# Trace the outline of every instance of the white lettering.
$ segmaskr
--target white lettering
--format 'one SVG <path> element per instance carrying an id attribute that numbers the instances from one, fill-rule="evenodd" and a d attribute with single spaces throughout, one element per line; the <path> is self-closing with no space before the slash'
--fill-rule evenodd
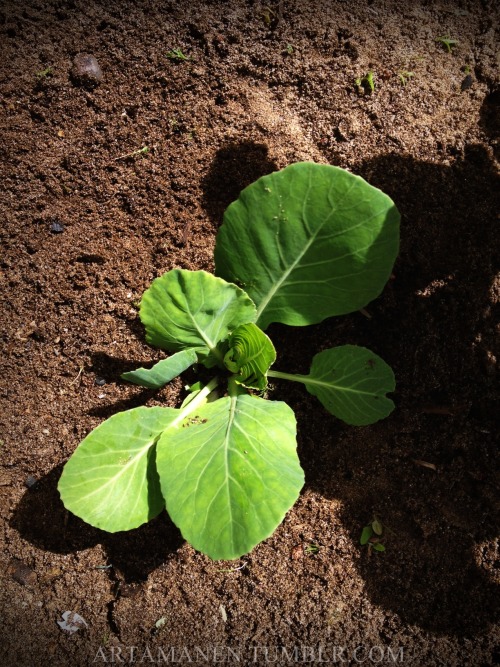
<path id="1" fill-rule="evenodd" d="M 173 647 L 170 647 L 170 650 L 168 656 L 166 655 L 161 647 L 160 646 L 157 650 L 157 658 L 159 663 L 159 659 L 161 658 L 163 662 L 169 662 L 169 656 L 171 657 L 173 654 Z"/>
<path id="2" fill-rule="evenodd" d="M 369 660 L 374 663 L 378 663 L 383 661 L 384 657 L 384 652 L 383 647 L 377 646 L 372 646 L 369 652 Z M 378 651 L 379 659 L 377 660 L 374 656 L 377 651 Z"/>
<path id="3" fill-rule="evenodd" d="M 345 647 L 339 646 L 334 646 L 333 648 L 332 661 L 336 663 L 337 662 L 346 662 L 346 661 L 343 656 L 345 649 Z"/>
<path id="4" fill-rule="evenodd" d="M 100 646 L 94 658 L 93 662 L 96 662 L 98 658 L 98 657 L 102 659 L 102 661 L 107 663 L 107 659 L 105 654 L 104 652 L 104 648 Z"/>
<path id="5" fill-rule="evenodd" d="M 365 662 L 366 658 L 359 659 L 358 653 L 359 653 L 360 649 L 363 654 L 365 650 L 364 646 L 358 646 L 353 652 L 353 656 L 354 660 L 358 663 L 363 662 Z"/>
<path id="6" fill-rule="evenodd" d="M 404 662 L 403 653 L 403 647 L 399 647 L 396 656 L 393 652 L 392 648 L 388 647 L 387 651 L 387 655 L 391 657 L 391 658 L 394 663 L 398 662 L 397 658 L 399 655 L 399 662 Z"/>
<path id="7" fill-rule="evenodd" d="M 111 663 L 115 663 L 115 658 L 115 657 L 119 658 L 116 661 L 121 663 L 125 662 L 121 655 L 122 651 L 121 647 L 116 647 L 112 646 L 111 648 L 110 646 L 111 658 Z"/>
<path id="8" fill-rule="evenodd" d="M 236 652 L 232 649 L 229 647 L 227 647 L 228 657 L 229 658 L 230 656 L 233 660 L 234 658 L 233 662 L 240 662 L 240 657 L 239 652 L 240 651 Z"/>

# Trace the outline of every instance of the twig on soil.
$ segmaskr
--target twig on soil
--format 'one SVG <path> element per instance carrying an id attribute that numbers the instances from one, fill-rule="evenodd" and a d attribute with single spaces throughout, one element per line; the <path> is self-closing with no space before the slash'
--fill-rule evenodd
<path id="1" fill-rule="evenodd" d="M 84 370 L 84 366 L 83 365 L 79 367 L 79 371 L 75 379 L 70 382 L 69 386 L 70 386 L 76 383 L 80 378 Z"/>

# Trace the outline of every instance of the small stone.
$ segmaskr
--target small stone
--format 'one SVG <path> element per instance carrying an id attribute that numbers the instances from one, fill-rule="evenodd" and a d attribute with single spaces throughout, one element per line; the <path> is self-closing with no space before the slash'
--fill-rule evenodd
<path id="1" fill-rule="evenodd" d="M 462 92 L 467 90 L 471 88 L 473 84 L 473 78 L 469 73 L 463 80 L 461 83 L 461 90 Z"/>
<path id="2" fill-rule="evenodd" d="M 17 582 L 24 586 L 28 586 L 29 587 L 35 584 L 37 577 L 35 572 L 28 566 L 24 563 L 18 559 L 14 558 L 9 562 L 8 570 L 13 579 Z"/>
<path id="3" fill-rule="evenodd" d="M 34 477 L 32 475 L 28 475 L 28 476 L 25 481 L 25 486 L 28 488 L 32 488 L 36 485 L 38 480 Z"/>
<path id="4" fill-rule="evenodd" d="M 51 224 L 50 227 L 50 231 L 54 233 L 62 233 L 64 230 L 64 225 L 60 222 L 58 220 L 54 220 Z"/>
<path id="5" fill-rule="evenodd" d="M 75 85 L 82 86 L 88 88 L 93 88 L 100 84 L 103 78 L 102 70 L 101 69 L 96 58 L 92 54 L 84 53 L 80 53 L 75 56 L 71 73 L 71 77 Z"/>
<path id="6" fill-rule="evenodd" d="M 95 385 L 99 386 L 103 386 L 106 384 L 106 380 L 104 378 L 96 376 L 94 381 Z"/>

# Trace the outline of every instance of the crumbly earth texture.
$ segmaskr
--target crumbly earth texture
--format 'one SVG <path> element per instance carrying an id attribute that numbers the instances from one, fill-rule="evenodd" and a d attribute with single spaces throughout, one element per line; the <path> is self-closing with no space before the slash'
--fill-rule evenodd
<path id="1" fill-rule="evenodd" d="M 498 232 L 500 132 L 498 5 L 494 0 L 395 1 L 287 0 L 188 3 L 177 0 L 6 0 L 0 8 L 1 218 L 2 250 L 0 260 L 2 335 L 0 486 L 0 654 L 3 667 L 42 665 L 77 667 L 105 663 L 252 664 L 380 664 L 482 666 L 500 664 L 499 630 L 498 483 L 499 236 Z M 146 345 L 137 312 L 138 300 L 153 278 L 174 267 L 213 270 L 214 239 L 226 206 L 257 177 L 303 159 L 350 169 L 392 196 L 402 215 L 401 251 L 386 291 L 364 310 L 302 330 L 273 325 L 268 331 L 280 353 L 276 368 L 305 374 L 314 353 L 339 343 L 364 344 L 390 363 L 397 377 L 396 410 L 389 418 L 369 427 L 348 427 L 331 416 L 300 386 L 273 382 L 269 394 L 292 405 L 298 420 L 298 450 L 307 480 L 300 498 L 273 536 L 236 562 L 213 562 L 187 545 L 165 514 L 133 532 L 110 535 L 93 529 L 63 509 L 56 488 L 62 467 L 85 434 L 117 411 L 140 405 L 178 406 L 186 393 L 181 378 L 157 393 L 120 382 L 119 374 L 163 357 Z M 385 526 L 384 554 L 360 545 L 361 529 L 376 517 Z M 64 611 L 79 613 L 85 622 L 72 634 L 58 625 Z M 86 72 L 76 70 L 78 54 L 86 54 Z M 374 90 L 362 79 L 372 71 Z"/>

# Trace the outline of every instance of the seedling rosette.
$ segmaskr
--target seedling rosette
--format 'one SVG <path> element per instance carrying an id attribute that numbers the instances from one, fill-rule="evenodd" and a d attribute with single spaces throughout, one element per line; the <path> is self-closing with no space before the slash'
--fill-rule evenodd
<path id="1" fill-rule="evenodd" d="M 395 387 L 393 371 L 381 358 L 366 348 L 349 345 L 324 350 L 313 357 L 308 375 L 297 375 L 275 369 L 276 349 L 264 330 L 273 322 L 300 327 L 361 309 L 380 294 L 390 275 L 399 245 L 399 213 L 389 197 L 357 176 L 333 166 L 299 162 L 258 180 L 241 192 L 239 199 L 228 207 L 216 239 L 214 275 L 201 271 L 174 269 L 155 279 L 142 298 L 140 312 L 148 343 L 167 351 L 170 355 L 149 369 L 141 368 L 122 376 L 125 380 L 153 389 L 160 388 L 197 362 L 211 370 L 213 377 L 206 385 L 196 385 L 180 407 L 140 407 L 114 415 L 86 436 L 65 465 L 58 487 L 65 507 L 93 526 L 111 532 L 130 530 L 155 517 L 165 508 L 190 545 L 214 559 L 237 559 L 272 534 L 298 497 L 305 480 L 296 451 L 296 419 L 287 403 L 262 398 L 269 377 L 302 383 L 330 413 L 354 426 L 368 425 L 387 416 L 395 407 L 388 395 Z"/>

